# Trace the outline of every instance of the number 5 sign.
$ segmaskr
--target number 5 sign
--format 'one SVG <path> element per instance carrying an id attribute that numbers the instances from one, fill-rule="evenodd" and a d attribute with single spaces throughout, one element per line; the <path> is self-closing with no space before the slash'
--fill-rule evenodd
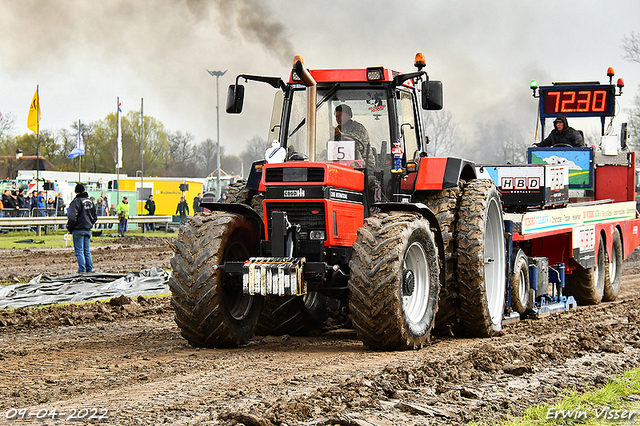
<path id="1" fill-rule="evenodd" d="M 346 140 L 342 141 L 328 141 L 327 150 L 327 157 L 329 161 L 350 161 L 355 160 L 355 145 L 354 141 L 350 140 Z"/>

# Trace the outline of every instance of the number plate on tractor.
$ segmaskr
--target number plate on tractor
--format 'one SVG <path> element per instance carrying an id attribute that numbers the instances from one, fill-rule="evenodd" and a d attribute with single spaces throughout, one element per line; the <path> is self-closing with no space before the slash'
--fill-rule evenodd
<path id="1" fill-rule="evenodd" d="M 290 257 L 282 258 L 260 257 L 254 257 L 244 262 L 243 269 L 243 290 L 244 294 L 275 295 L 281 296 L 290 295 L 303 295 L 307 293 L 307 288 L 303 278 L 303 269 L 306 258 L 296 258 Z"/>

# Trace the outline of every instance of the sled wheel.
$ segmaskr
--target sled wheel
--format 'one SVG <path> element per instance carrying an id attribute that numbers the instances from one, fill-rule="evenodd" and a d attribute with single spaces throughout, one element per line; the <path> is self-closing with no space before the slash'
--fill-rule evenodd
<path id="1" fill-rule="evenodd" d="M 602 301 L 612 301 L 616 299 L 620 288 L 623 265 L 623 250 L 622 243 L 619 231 L 615 230 L 612 242 L 612 252 L 610 255 L 610 261 L 607 266 L 603 297 Z"/>
<path id="2" fill-rule="evenodd" d="M 596 266 L 585 269 L 578 265 L 576 270 L 566 276 L 565 294 L 574 296 L 578 304 L 591 305 L 599 304 L 602 300 L 605 286 L 606 272 L 606 251 L 603 238 L 600 238 L 597 255 Z"/>
<path id="3" fill-rule="evenodd" d="M 511 307 L 513 311 L 523 315 L 525 311 L 529 306 L 528 296 L 530 287 L 529 278 L 528 261 L 526 255 L 521 251 L 519 251 L 515 259 L 513 271 L 510 282 L 511 298 Z"/>

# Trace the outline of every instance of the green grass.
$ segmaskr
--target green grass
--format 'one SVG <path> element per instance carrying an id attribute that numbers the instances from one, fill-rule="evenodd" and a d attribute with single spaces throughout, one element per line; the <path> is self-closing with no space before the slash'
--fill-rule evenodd
<path id="1" fill-rule="evenodd" d="M 623 424 L 638 424 L 640 420 L 640 368 L 635 368 L 614 379 L 602 388 L 584 393 L 579 393 L 574 390 L 568 391 L 561 395 L 562 400 L 555 404 L 542 404 L 531 407 L 525 411 L 521 418 L 498 423 L 499 426 L 550 425 L 600 425 Z M 477 425 L 483 425 L 487 423 L 470 423 Z M 632 420 L 628 420 L 631 413 Z M 563 414 L 568 417 L 563 418 Z"/>
<path id="2" fill-rule="evenodd" d="M 11 232 L 4 234 L 0 234 L 0 249 L 48 248 L 56 248 L 73 247 L 72 239 L 65 242 L 64 235 L 68 232 L 61 230 L 52 231 L 50 230 L 45 234 L 43 229 L 40 236 L 36 236 L 36 232 L 20 231 Z M 117 239 L 117 229 L 105 229 L 102 237 L 93 237 L 91 241 L 92 246 L 108 245 Z M 163 231 L 147 231 L 143 234 L 141 230 L 127 231 L 126 235 L 132 237 L 136 236 L 157 237 L 175 236 L 175 234 L 168 234 Z M 33 240 L 33 242 L 21 243 L 17 243 L 24 240 Z"/>

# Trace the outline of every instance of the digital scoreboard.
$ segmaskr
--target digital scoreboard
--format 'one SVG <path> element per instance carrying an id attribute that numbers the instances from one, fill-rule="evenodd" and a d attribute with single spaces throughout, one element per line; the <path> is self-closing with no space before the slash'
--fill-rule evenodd
<path id="1" fill-rule="evenodd" d="M 598 117 L 613 116 L 615 107 L 615 86 L 611 85 L 589 84 L 582 85 L 563 85 L 545 86 L 539 88 L 540 104 L 540 118 L 554 117 L 558 115 L 564 115 L 568 117 Z"/>

